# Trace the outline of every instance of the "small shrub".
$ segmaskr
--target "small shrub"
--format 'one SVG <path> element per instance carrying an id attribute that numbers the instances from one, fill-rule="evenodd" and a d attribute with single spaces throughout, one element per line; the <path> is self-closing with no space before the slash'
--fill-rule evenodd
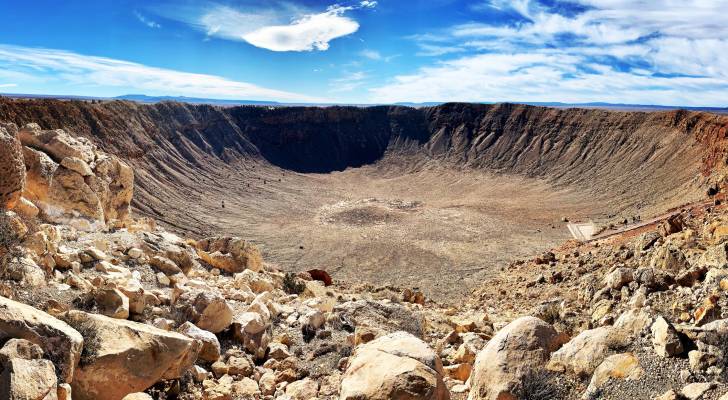
<path id="1" fill-rule="evenodd" d="M 305 290 L 306 286 L 300 279 L 298 279 L 294 273 L 286 273 L 286 274 L 283 280 L 283 288 L 286 293 L 299 295 Z"/>
<path id="2" fill-rule="evenodd" d="M 728 338 L 722 336 L 716 344 L 719 350 L 720 355 L 720 359 L 718 365 L 717 365 L 721 370 L 720 378 L 724 383 L 728 383 Z"/>
<path id="3" fill-rule="evenodd" d="M 316 330 L 311 327 L 307 326 L 309 325 L 303 325 L 301 329 L 302 336 L 303 340 L 307 343 L 311 341 L 314 338 L 316 334 Z"/>
<path id="4" fill-rule="evenodd" d="M 101 344 L 97 336 L 96 329 L 90 324 L 82 324 L 75 327 L 75 328 L 81 335 L 84 339 L 83 347 L 79 363 L 80 366 L 88 365 L 95 359 L 98 354 L 98 352 L 101 348 Z"/>
<path id="5" fill-rule="evenodd" d="M 347 346 L 341 346 L 341 348 L 339 350 L 339 354 L 341 358 L 348 357 L 349 357 L 352 355 L 353 351 L 353 347 L 351 346 L 345 345 Z"/>
<path id="6" fill-rule="evenodd" d="M 552 372 L 543 370 L 534 370 L 524 376 L 519 387 L 516 392 L 518 400 L 556 400 L 564 398 L 558 385 L 556 378 L 556 374 Z"/>

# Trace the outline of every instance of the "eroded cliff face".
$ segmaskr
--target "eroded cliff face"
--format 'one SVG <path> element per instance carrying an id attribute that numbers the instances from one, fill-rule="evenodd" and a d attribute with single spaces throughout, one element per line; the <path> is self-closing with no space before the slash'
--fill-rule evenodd
<path id="1" fill-rule="evenodd" d="M 22 124 L 33 121 L 48 129 L 63 128 L 89 138 L 105 150 L 124 157 L 137 169 L 138 199 L 135 205 L 144 213 L 160 216 L 160 192 L 182 201 L 186 192 L 199 190 L 200 184 L 210 184 L 218 177 L 240 172 L 255 165 L 271 165 L 295 172 L 331 172 L 378 162 L 388 154 L 406 155 L 411 159 L 439 159 L 458 167 L 474 168 L 547 179 L 556 184 L 618 198 L 623 208 L 624 198 L 634 198 L 633 203 L 660 202 L 676 195 L 682 197 L 703 191 L 711 177 L 721 173 L 725 165 L 728 117 L 705 113 L 680 111 L 648 113 L 577 109 L 559 109 L 508 104 L 487 105 L 453 104 L 418 109 L 390 106 L 364 108 L 348 107 L 315 108 L 222 107 L 168 103 L 145 105 L 120 101 L 96 103 L 76 101 L 2 99 L 0 103 L 0 120 Z"/>
<path id="2" fill-rule="evenodd" d="M 66 128 L 97 141 L 103 146 L 131 158 L 141 157 L 150 150 L 170 145 L 180 154 L 189 156 L 200 152 L 223 159 L 232 156 L 261 156 L 275 165 L 301 172 L 328 172 L 377 162 L 387 150 L 395 150 L 412 143 L 422 145 L 422 150 L 432 156 L 445 156 L 475 166 L 538 175 L 550 175 L 565 166 L 583 167 L 581 161 L 587 160 L 592 164 L 613 160 L 620 161 L 649 161 L 650 153 L 663 149 L 674 150 L 695 145 L 706 152 L 701 171 L 707 174 L 724 161 L 722 141 L 728 132 L 728 117 L 709 113 L 680 111 L 660 112 L 623 112 L 589 109 L 561 109 L 509 104 L 484 105 L 452 103 L 441 106 L 417 109 L 395 106 L 359 107 L 223 107 L 169 103 L 147 105 L 118 101 L 101 103 L 49 100 L 4 100 L 0 101 L 0 118 L 20 125 L 32 120 L 49 129 Z"/>
<path id="3" fill-rule="evenodd" d="M 484 105 L 447 104 L 426 110 L 430 137 L 425 147 L 431 156 L 443 157 L 471 167 L 540 178 L 603 198 L 613 211 L 635 208 L 634 213 L 651 205 L 660 204 L 666 208 L 689 202 L 702 195 L 705 187 L 715 181 L 720 181 L 725 165 L 728 117 L 705 113 L 679 111 L 663 112 L 621 112 L 587 109 L 558 109 L 507 104 Z"/>

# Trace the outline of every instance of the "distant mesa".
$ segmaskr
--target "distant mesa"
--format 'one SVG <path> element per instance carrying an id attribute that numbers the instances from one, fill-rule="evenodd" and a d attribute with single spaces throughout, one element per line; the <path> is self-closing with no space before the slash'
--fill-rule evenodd
<path id="1" fill-rule="evenodd" d="M 129 94 L 113 97 L 64 95 L 28 94 L 14 93 L 0 93 L 0 96 L 5 97 L 23 99 L 47 99 L 70 100 L 100 100 L 105 101 L 122 100 L 148 104 L 164 102 L 174 102 L 192 104 L 204 104 L 224 106 L 241 106 L 246 105 L 269 106 L 317 106 L 321 107 L 332 106 L 358 106 L 363 107 L 383 105 L 390 105 L 417 108 L 440 106 L 449 102 L 445 101 L 413 102 L 373 103 L 296 103 L 272 101 L 237 99 L 221 99 L 178 96 L 153 96 L 142 94 Z M 525 105 L 559 108 L 576 108 L 622 110 L 627 111 L 665 111 L 681 109 L 692 111 L 702 111 L 723 114 L 728 114 L 728 107 L 713 107 L 645 104 L 634 104 L 599 102 L 570 103 L 558 102 L 522 102 L 517 100 L 506 103 Z M 503 102 L 495 102 L 483 101 L 481 102 L 470 102 L 470 104 L 486 104 L 493 105 Z"/>

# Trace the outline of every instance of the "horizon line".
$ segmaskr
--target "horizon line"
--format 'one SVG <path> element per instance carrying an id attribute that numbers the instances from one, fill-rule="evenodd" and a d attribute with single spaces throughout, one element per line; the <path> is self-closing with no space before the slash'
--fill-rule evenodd
<path id="1" fill-rule="evenodd" d="M 535 101 L 442 101 L 375 103 L 337 102 L 287 102 L 272 100 L 238 99 L 205 98 L 199 97 L 164 95 L 154 96 L 142 94 L 127 94 L 116 96 L 103 96 L 52 94 L 13 93 L 0 93 L 0 97 L 5 97 L 21 99 L 89 100 L 116 101 L 130 101 L 143 104 L 152 104 L 166 101 L 193 104 L 224 105 L 295 106 L 362 106 L 360 107 L 393 105 L 408 106 L 434 106 L 453 103 L 474 104 L 518 104 L 559 108 L 564 107 L 619 108 L 626 108 L 637 109 L 641 108 L 670 110 L 674 109 L 728 111 L 728 106 L 696 106 L 628 103 L 592 102 Z"/>

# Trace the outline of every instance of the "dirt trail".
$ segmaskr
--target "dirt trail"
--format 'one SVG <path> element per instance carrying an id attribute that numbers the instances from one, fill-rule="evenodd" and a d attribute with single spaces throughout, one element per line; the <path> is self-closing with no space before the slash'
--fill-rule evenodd
<path id="1" fill-rule="evenodd" d="M 599 241 L 600 240 L 630 232 L 641 230 L 646 227 L 650 227 L 671 217 L 678 214 L 687 209 L 694 210 L 704 209 L 714 204 L 714 201 L 702 201 L 690 204 L 686 204 L 679 207 L 673 208 L 661 214 L 638 222 L 618 225 L 616 229 L 609 229 L 602 232 L 588 240 L 587 242 Z"/>

